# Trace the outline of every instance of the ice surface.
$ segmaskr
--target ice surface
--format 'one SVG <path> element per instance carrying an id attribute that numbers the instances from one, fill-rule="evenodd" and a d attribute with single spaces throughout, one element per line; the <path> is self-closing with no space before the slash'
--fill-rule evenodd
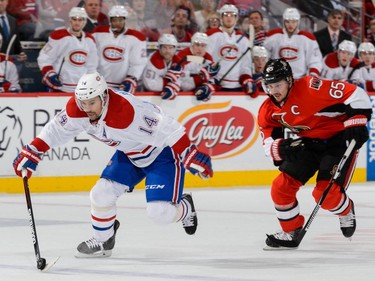
<path id="1" fill-rule="evenodd" d="M 375 277 L 375 185 L 371 183 L 365 184 L 353 184 L 347 192 L 355 202 L 357 221 L 357 230 L 351 242 L 343 237 L 339 228 L 338 218 L 321 209 L 318 214 L 297 251 L 262 251 L 267 233 L 272 233 L 279 230 L 274 210 L 267 187 L 207 189 L 189 189 L 184 191 L 192 192 L 199 219 L 197 234 L 190 236 L 186 235 L 180 223 L 164 226 L 156 225 L 146 217 L 144 190 L 139 190 L 122 196 L 118 202 L 118 218 L 121 223 L 112 257 L 103 259 L 78 259 L 74 257 L 76 246 L 81 242 L 91 237 L 89 193 L 66 193 L 32 194 L 32 199 L 41 254 L 48 262 L 61 255 L 60 260 L 48 273 L 37 271 L 24 194 L 12 195 L 0 194 L 0 234 L 1 242 L 0 281 L 71 281 L 119 280 L 144 281 L 174 280 L 211 281 L 215 280 L 230 281 L 311 281 L 372 281 Z M 308 218 L 315 204 L 311 195 L 312 187 L 308 186 L 301 189 L 298 195 L 302 213 Z M 30 184 L 32 193 L 32 178 Z"/>

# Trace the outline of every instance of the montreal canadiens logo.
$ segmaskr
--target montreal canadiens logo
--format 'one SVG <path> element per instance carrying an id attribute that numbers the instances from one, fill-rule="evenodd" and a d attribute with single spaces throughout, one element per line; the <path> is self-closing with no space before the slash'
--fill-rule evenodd
<path id="1" fill-rule="evenodd" d="M 298 49 L 290 47 L 283 47 L 285 48 L 281 48 L 279 52 L 279 57 L 281 57 L 288 61 L 292 61 L 297 59 L 298 57 Z"/>
<path id="2" fill-rule="evenodd" d="M 226 60 L 235 60 L 237 59 L 237 55 L 239 51 L 237 47 L 236 46 L 228 45 L 220 49 L 219 52 L 220 57 Z"/>
<path id="3" fill-rule="evenodd" d="M 123 60 L 124 59 L 123 55 L 125 51 L 123 48 L 116 47 L 112 46 L 108 46 L 103 49 L 103 55 L 104 59 L 110 62 L 118 62 Z"/>
<path id="4" fill-rule="evenodd" d="M 86 52 L 82 51 L 73 51 L 69 56 L 69 60 L 73 65 L 77 66 L 81 66 L 85 64 L 87 60 L 87 56 L 88 56 Z"/>
<path id="5" fill-rule="evenodd" d="M 244 108 L 236 106 L 231 106 L 230 101 L 228 102 L 199 106 L 190 111 L 188 115 L 182 114 L 179 120 L 186 128 L 190 140 L 198 146 L 200 150 L 209 154 L 215 159 L 222 159 L 232 157 L 244 152 L 254 144 L 259 134 L 259 130 L 256 124 L 256 120 L 255 116 Z"/>

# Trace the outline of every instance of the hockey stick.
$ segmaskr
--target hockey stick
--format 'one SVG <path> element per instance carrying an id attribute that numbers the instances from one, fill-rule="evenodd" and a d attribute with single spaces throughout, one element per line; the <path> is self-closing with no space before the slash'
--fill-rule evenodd
<path id="1" fill-rule="evenodd" d="M 331 188 L 341 173 L 341 171 L 350 155 L 351 155 L 356 143 L 356 142 L 353 138 L 350 143 L 340 161 L 337 166 L 335 165 L 332 171 L 333 174 L 329 182 L 327 187 L 313 210 L 308 220 L 295 240 L 288 241 L 276 239 L 274 236 L 267 235 L 270 240 L 275 243 L 282 247 L 293 248 L 297 248 L 301 242 L 323 203 Z"/>
<path id="2" fill-rule="evenodd" d="M 247 49 L 245 51 L 235 62 L 220 79 L 218 82 L 219 86 L 221 83 L 225 78 L 233 69 L 241 60 L 249 51 L 252 51 L 253 46 L 254 42 L 254 40 L 255 32 L 254 27 L 251 23 L 249 26 L 249 45 Z"/>
<path id="3" fill-rule="evenodd" d="M 4 71 L 4 76 L 3 80 L 7 80 L 6 79 L 7 63 L 9 58 L 10 52 L 10 51 L 15 40 L 17 36 L 18 35 L 14 34 L 9 42 L 6 52 L 5 62 Z"/>
<path id="4" fill-rule="evenodd" d="M 37 235 L 34 216 L 33 213 L 31 198 L 28 181 L 27 174 L 27 172 L 24 168 L 22 171 L 22 175 L 27 206 L 28 211 L 29 215 L 29 221 L 31 229 L 31 233 L 34 247 L 35 255 L 38 269 L 44 272 L 48 271 L 58 260 L 61 257 L 57 257 L 54 261 L 50 263 L 46 263 L 46 259 L 41 257 Z"/>

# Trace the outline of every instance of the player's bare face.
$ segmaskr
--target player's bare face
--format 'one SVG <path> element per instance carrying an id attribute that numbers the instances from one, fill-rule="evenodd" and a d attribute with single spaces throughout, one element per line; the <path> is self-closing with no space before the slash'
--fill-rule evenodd
<path id="1" fill-rule="evenodd" d="M 267 93 L 273 97 L 278 103 L 282 102 L 287 96 L 289 89 L 289 84 L 287 81 L 283 80 L 275 83 L 271 83 L 267 84 L 265 89 Z"/>
<path id="2" fill-rule="evenodd" d="M 78 33 L 79 31 L 80 33 L 83 28 L 85 23 L 85 19 L 84 18 L 72 17 L 71 19 L 70 17 L 70 22 L 72 31 Z"/>
<path id="3" fill-rule="evenodd" d="M 236 13 L 228 12 L 224 12 L 222 15 L 222 23 L 223 27 L 227 28 L 231 28 L 235 26 L 237 22 L 237 15 Z"/>
<path id="4" fill-rule="evenodd" d="M 191 46 L 191 50 L 193 55 L 198 56 L 204 57 L 203 56 L 205 55 L 206 51 L 206 47 L 207 45 L 203 43 L 197 42 L 193 42 Z"/>
<path id="5" fill-rule="evenodd" d="M 375 62 L 375 53 L 373 52 L 360 52 L 359 56 L 362 61 L 363 61 L 366 66 L 368 66 Z"/>
<path id="6" fill-rule="evenodd" d="M 338 60 L 340 65 L 342 66 L 346 66 L 350 63 L 354 56 L 351 52 L 343 50 L 339 50 L 341 51 L 338 51 Z"/>
<path id="7" fill-rule="evenodd" d="M 110 17 L 111 27 L 112 31 L 115 33 L 122 33 L 124 31 L 125 27 L 125 18 L 123 17 L 112 17 L 111 19 Z"/>
<path id="8" fill-rule="evenodd" d="M 291 34 L 297 29 L 298 25 L 298 21 L 294 20 L 285 20 L 284 23 L 286 31 Z"/>
<path id="9" fill-rule="evenodd" d="M 175 46 L 171 45 L 161 45 L 160 50 L 160 54 L 167 63 L 169 63 L 172 59 L 174 55 L 176 50 Z"/>
<path id="10" fill-rule="evenodd" d="M 93 121 L 99 119 L 103 108 L 102 105 L 102 101 L 100 97 L 98 96 L 91 99 L 83 101 L 80 101 L 80 105 L 84 112 L 88 115 L 89 119 Z"/>
<path id="11" fill-rule="evenodd" d="M 265 65 L 267 61 L 267 59 L 268 58 L 264 57 L 255 56 L 253 59 L 255 69 L 256 73 L 262 73 Z"/>

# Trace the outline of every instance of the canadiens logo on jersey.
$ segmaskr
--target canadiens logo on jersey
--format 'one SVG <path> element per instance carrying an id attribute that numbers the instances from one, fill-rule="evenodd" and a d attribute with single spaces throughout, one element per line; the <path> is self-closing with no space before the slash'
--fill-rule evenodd
<path id="1" fill-rule="evenodd" d="M 219 53 L 220 57 L 226 60 L 233 60 L 237 59 L 237 56 L 239 51 L 237 47 L 232 45 L 227 45 L 223 47 L 219 50 Z"/>
<path id="2" fill-rule="evenodd" d="M 292 61 L 297 59 L 298 57 L 298 52 L 299 52 L 297 48 L 288 47 L 284 47 L 279 50 L 279 57 L 281 57 L 288 61 Z"/>
<path id="3" fill-rule="evenodd" d="M 123 48 L 112 46 L 108 46 L 104 48 L 102 53 L 105 60 L 109 62 L 119 62 L 124 60 L 124 54 L 125 50 Z"/>
<path id="4" fill-rule="evenodd" d="M 289 129 L 292 133 L 297 134 L 301 132 L 302 131 L 309 130 L 310 128 L 310 127 L 302 125 L 295 125 L 293 126 L 289 124 L 284 120 L 284 116 L 286 115 L 286 112 L 282 112 L 284 113 L 276 113 L 272 114 L 272 119 L 273 119 L 279 123 L 284 127 Z"/>
<path id="5" fill-rule="evenodd" d="M 70 53 L 69 58 L 70 63 L 71 63 L 76 66 L 81 66 L 85 64 L 86 64 L 88 54 L 87 53 L 87 52 L 81 50 L 77 50 Z"/>

